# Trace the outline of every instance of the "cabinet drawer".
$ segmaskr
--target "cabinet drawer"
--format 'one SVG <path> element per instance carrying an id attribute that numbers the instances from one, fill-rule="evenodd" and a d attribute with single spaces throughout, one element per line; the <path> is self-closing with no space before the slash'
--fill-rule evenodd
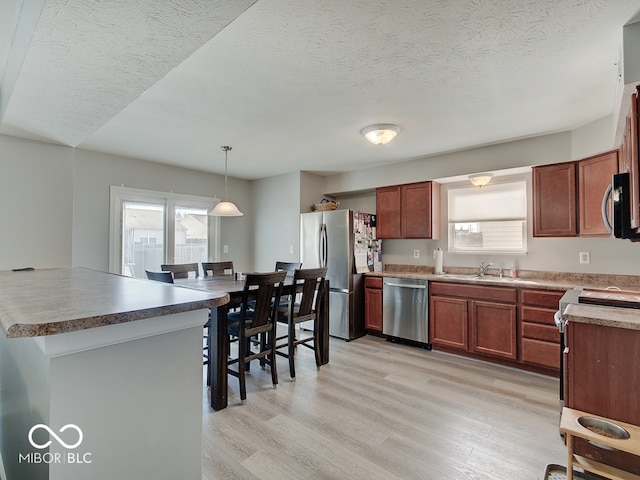
<path id="1" fill-rule="evenodd" d="M 558 344 L 531 339 L 523 338 L 521 344 L 521 360 L 524 363 L 548 367 L 559 370 L 560 366 L 560 348 Z"/>
<path id="2" fill-rule="evenodd" d="M 523 304 L 551 308 L 555 310 L 559 309 L 559 301 L 566 291 L 544 290 L 536 290 L 522 289 L 520 292 L 520 302 Z"/>
<path id="3" fill-rule="evenodd" d="M 545 325 L 552 326 L 557 329 L 555 326 L 554 317 L 557 308 L 554 310 L 543 308 L 525 306 L 521 306 L 521 320 L 524 322 L 530 322 L 537 323 Z"/>
<path id="4" fill-rule="evenodd" d="M 365 276 L 365 288 L 373 288 L 382 289 L 383 281 L 382 277 L 375 277 Z"/>
<path id="5" fill-rule="evenodd" d="M 430 285 L 430 291 L 432 295 L 444 295 L 452 297 L 473 298 L 488 301 L 492 301 L 516 304 L 516 288 L 480 286 L 441 282 L 432 282 Z"/>
<path id="6" fill-rule="evenodd" d="M 521 333 L 523 337 L 557 343 L 559 346 L 560 340 L 560 334 L 558 328 L 554 326 L 551 326 L 534 323 L 522 322 L 521 327 Z"/>

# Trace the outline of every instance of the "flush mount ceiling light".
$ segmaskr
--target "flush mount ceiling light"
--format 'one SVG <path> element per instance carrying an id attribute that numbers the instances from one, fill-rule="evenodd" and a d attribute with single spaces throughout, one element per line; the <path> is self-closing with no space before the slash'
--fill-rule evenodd
<path id="1" fill-rule="evenodd" d="M 490 173 L 477 173 L 479 174 L 469 175 L 468 178 L 473 185 L 476 186 L 481 187 L 488 184 L 491 180 L 494 174 Z"/>
<path id="2" fill-rule="evenodd" d="M 362 129 L 361 132 L 368 141 L 376 145 L 382 145 L 387 143 L 394 139 L 401 129 L 397 126 L 392 124 L 377 124 L 368 126 Z"/>
<path id="3" fill-rule="evenodd" d="M 225 197 L 224 201 L 218 203 L 209 213 L 210 216 L 243 216 L 243 213 L 238 209 L 234 203 L 228 201 L 227 174 L 227 168 L 228 152 L 233 148 L 230 146 L 222 146 L 220 147 L 225 153 Z"/>

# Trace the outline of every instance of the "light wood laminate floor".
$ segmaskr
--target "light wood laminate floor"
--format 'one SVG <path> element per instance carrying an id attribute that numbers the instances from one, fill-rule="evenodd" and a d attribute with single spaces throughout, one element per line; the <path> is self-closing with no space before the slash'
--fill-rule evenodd
<path id="1" fill-rule="evenodd" d="M 566 465 L 566 450 L 558 431 L 558 380 L 456 356 L 392 343 L 369 335 L 350 342 L 331 338 L 330 363 L 317 372 L 311 350 L 299 347 L 296 360 L 297 382 L 291 382 L 286 359 L 278 357 L 279 386 L 273 390 L 268 369 L 261 370 L 256 363 L 247 379 L 247 404 L 240 405 L 237 379 L 229 377 L 229 407 L 217 413 L 209 408 L 206 387 L 203 396 L 203 478 L 207 480 L 371 479 L 390 480 L 426 479 L 443 480 L 543 480 L 547 463 Z"/>

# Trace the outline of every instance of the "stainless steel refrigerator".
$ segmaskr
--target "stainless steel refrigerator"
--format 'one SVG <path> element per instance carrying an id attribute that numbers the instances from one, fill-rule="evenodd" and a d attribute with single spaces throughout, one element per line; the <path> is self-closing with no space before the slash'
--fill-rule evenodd
<path id="1" fill-rule="evenodd" d="M 362 273 L 381 269 L 381 241 L 375 239 L 375 215 L 367 214 L 346 209 L 302 214 L 300 227 L 301 235 L 300 245 L 302 268 L 312 268 L 326 266 L 330 289 L 329 296 L 329 335 L 347 340 L 356 338 L 365 334 L 364 317 L 364 281 Z"/>

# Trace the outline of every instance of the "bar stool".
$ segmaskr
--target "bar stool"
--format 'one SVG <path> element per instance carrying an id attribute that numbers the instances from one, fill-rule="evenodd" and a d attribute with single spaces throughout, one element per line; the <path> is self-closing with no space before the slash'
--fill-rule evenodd
<path id="1" fill-rule="evenodd" d="M 294 283 L 297 287 L 301 285 L 302 291 L 300 295 L 292 295 L 288 305 L 280 306 L 280 315 L 277 322 L 287 323 L 287 335 L 276 337 L 276 351 L 278 355 L 288 358 L 291 379 L 295 382 L 295 351 L 297 346 L 301 345 L 314 350 L 317 369 L 321 366 L 319 343 L 317 340 L 320 309 L 319 308 L 324 294 L 325 280 L 327 267 L 296 270 L 293 277 Z M 310 334 L 296 338 L 295 328 L 299 323 L 313 321 L 313 329 Z M 280 350 L 286 349 L 286 353 Z M 286 339 L 286 343 L 281 341 Z"/>
<path id="2" fill-rule="evenodd" d="M 227 316 L 227 334 L 238 338 L 238 356 L 227 361 L 229 366 L 236 364 L 237 370 L 228 367 L 227 373 L 239 379 L 241 402 L 246 403 L 246 393 L 245 372 L 250 362 L 255 359 L 259 359 L 270 366 L 272 381 L 274 388 L 278 384 L 276 361 L 275 339 L 276 335 L 276 325 L 279 312 L 277 307 L 279 303 L 286 272 L 252 273 L 246 275 L 240 310 L 236 312 L 229 312 Z M 262 340 L 257 344 L 259 351 L 255 353 L 251 351 L 251 340 L 253 336 L 257 336 Z M 254 307 L 250 307 L 249 300 L 255 300 Z"/>

